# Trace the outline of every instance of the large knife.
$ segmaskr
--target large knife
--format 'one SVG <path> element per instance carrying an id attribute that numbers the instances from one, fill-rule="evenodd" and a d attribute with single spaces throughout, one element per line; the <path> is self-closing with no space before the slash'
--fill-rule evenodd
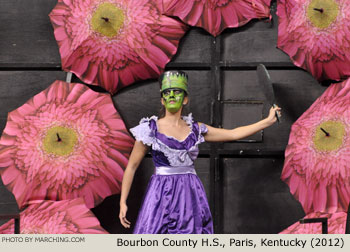
<path id="1" fill-rule="evenodd" d="M 272 84 L 269 73 L 268 72 L 266 68 L 263 64 L 259 64 L 257 67 L 257 71 L 258 81 L 262 88 L 267 101 L 268 102 L 274 107 L 276 107 L 275 101 L 275 97 Z M 276 117 L 279 124 L 281 121 L 280 115 L 276 110 Z"/>

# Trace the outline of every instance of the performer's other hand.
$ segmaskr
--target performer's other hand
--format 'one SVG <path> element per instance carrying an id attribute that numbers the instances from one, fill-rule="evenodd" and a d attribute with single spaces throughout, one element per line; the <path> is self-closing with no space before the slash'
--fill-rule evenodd
<path id="1" fill-rule="evenodd" d="M 119 217 L 121 224 L 126 228 L 130 228 L 130 224 L 132 224 L 126 219 L 126 215 L 128 208 L 126 204 L 121 204 L 120 206 L 120 210 Z"/>
<path id="2" fill-rule="evenodd" d="M 281 112 L 281 108 L 277 106 L 275 107 L 271 107 L 269 113 L 268 118 L 267 116 L 267 120 L 270 124 L 271 125 L 277 121 L 276 112 L 276 110 L 280 117 L 282 115 Z"/>

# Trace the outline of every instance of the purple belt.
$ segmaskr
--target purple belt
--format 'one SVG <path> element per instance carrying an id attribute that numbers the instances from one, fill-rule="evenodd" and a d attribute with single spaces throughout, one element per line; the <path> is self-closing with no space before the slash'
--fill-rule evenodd
<path id="1" fill-rule="evenodd" d="M 194 168 L 194 166 L 175 166 L 169 167 L 165 166 L 155 167 L 155 174 L 158 175 L 166 175 L 181 174 L 185 174 L 189 173 L 196 174 L 196 172 Z"/>

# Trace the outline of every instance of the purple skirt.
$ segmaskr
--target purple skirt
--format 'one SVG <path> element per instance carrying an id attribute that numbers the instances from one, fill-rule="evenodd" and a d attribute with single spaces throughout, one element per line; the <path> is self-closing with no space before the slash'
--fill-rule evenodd
<path id="1" fill-rule="evenodd" d="M 211 214 L 205 192 L 202 184 L 197 175 L 193 174 L 178 174 L 174 175 L 152 175 L 147 190 L 134 230 L 134 234 L 192 234 L 213 234 L 213 226 Z"/>

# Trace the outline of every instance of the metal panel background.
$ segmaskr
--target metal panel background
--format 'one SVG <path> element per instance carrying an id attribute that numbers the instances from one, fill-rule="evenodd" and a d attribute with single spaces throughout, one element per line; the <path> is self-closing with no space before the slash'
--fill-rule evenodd
<path id="1" fill-rule="evenodd" d="M 48 15 L 57 3 L 57 0 L 34 0 L 36 1 L 20 0 L 15 1 L 9 0 L 1 0 L 0 3 L 0 49 L 1 47 L 0 67 L 22 67 L 26 68 L 41 67 L 43 68 L 52 67 L 60 68 L 60 58 L 58 48 L 53 34 L 53 30 Z"/>
<path id="2" fill-rule="evenodd" d="M 280 168 L 283 164 L 283 159 L 274 157 L 261 157 L 241 158 L 222 158 L 223 174 L 222 178 L 223 186 L 223 217 L 222 224 L 224 233 L 277 233 L 292 224 L 298 219 L 304 216 L 301 205 L 290 195 L 288 186 L 280 180 Z"/>
<path id="3" fill-rule="evenodd" d="M 0 214 L 15 214 L 19 213 L 18 207 L 15 201 L 15 199 L 14 197 L 4 186 L 1 179 L 0 180 Z M 9 220 L 0 219 L 0 225 L 1 225 L 7 222 Z"/>
<path id="4" fill-rule="evenodd" d="M 278 25 L 276 13 L 276 4 L 274 0 L 271 8 L 272 16 L 272 22 L 264 21 L 252 21 L 246 25 L 232 31 L 227 30 L 222 33 L 222 45 L 223 49 L 221 52 L 221 59 L 229 64 L 237 66 L 255 66 L 257 62 L 263 63 L 269 66 L 283 65 L 286 66 L 293 66 L 289 59 L 289 57 L 281 51 L 276 48 L 277 40 L 277 31 Z"/>
<path id="5" fill-rule="evenodd" d="M 166 69 L 182 69 L 188 72 L 190 79 L 190 101 L 189 108 L 196 120 L 215 126 L 235 127 L 258 120 L 266 112 L 265 99 L 256 79 L 256 67 L 258 63 L 266 64 L 270 73 L 277 98 L 277 103 L 283 108 L 283 124 L 277 124 L 250 138 L 259 142 L 204 143 L 200 148 L 200 158 L 196 163 L 196 168 L 206 190 L 214 219 L 215 233 L 277 233 L 304 215 L 298 204 L 291 195 L 287 187 L 279 178 L 283 166 L 284 150 L 287 144 L 291 125 L 322 93 L 326 88 L 315 81 L 308 73 L 293 66 L 288 56 L 276 48 L 277 32 L 276 2 L 273 1 L 272 13 L 273 23 L 263 21 L 253 21 L 241 28 L 227 30 L 215 39 L 200 28 L 191 28 L 180 42 L 178 52 Z M 47 87 L 56 79 L 65 80 L 65 74 L 61 69 L 58 49 L 48 15 L 56 4 L 56 0 L 36 0 L 35 4 L 26 0 L 0 0 L 0 129 L 4 128 L 8 112 L 25 103 L 29 98 Z M 123 89 L 112 98 L 116 107 L 123 118 L 128 128 L 135 126 L 142 117 L 157 114 L 160 107 L 159 87 L 156 80 L 147 80 Z M 134 223 L 150 176 L 153 170 L 152 159 L 148 156 L 142 163 L 136 175 L 128 203 L 129 207 L 129 219 Z M 113 195 L 93 210 L 103 226 L 111 233 L 126 233 L 132 231 L 123 229 L 118 221 L 119 205 L 119 195 Z M 14 199 L 0 184 L 0 213 L 13 208 Z"/>

